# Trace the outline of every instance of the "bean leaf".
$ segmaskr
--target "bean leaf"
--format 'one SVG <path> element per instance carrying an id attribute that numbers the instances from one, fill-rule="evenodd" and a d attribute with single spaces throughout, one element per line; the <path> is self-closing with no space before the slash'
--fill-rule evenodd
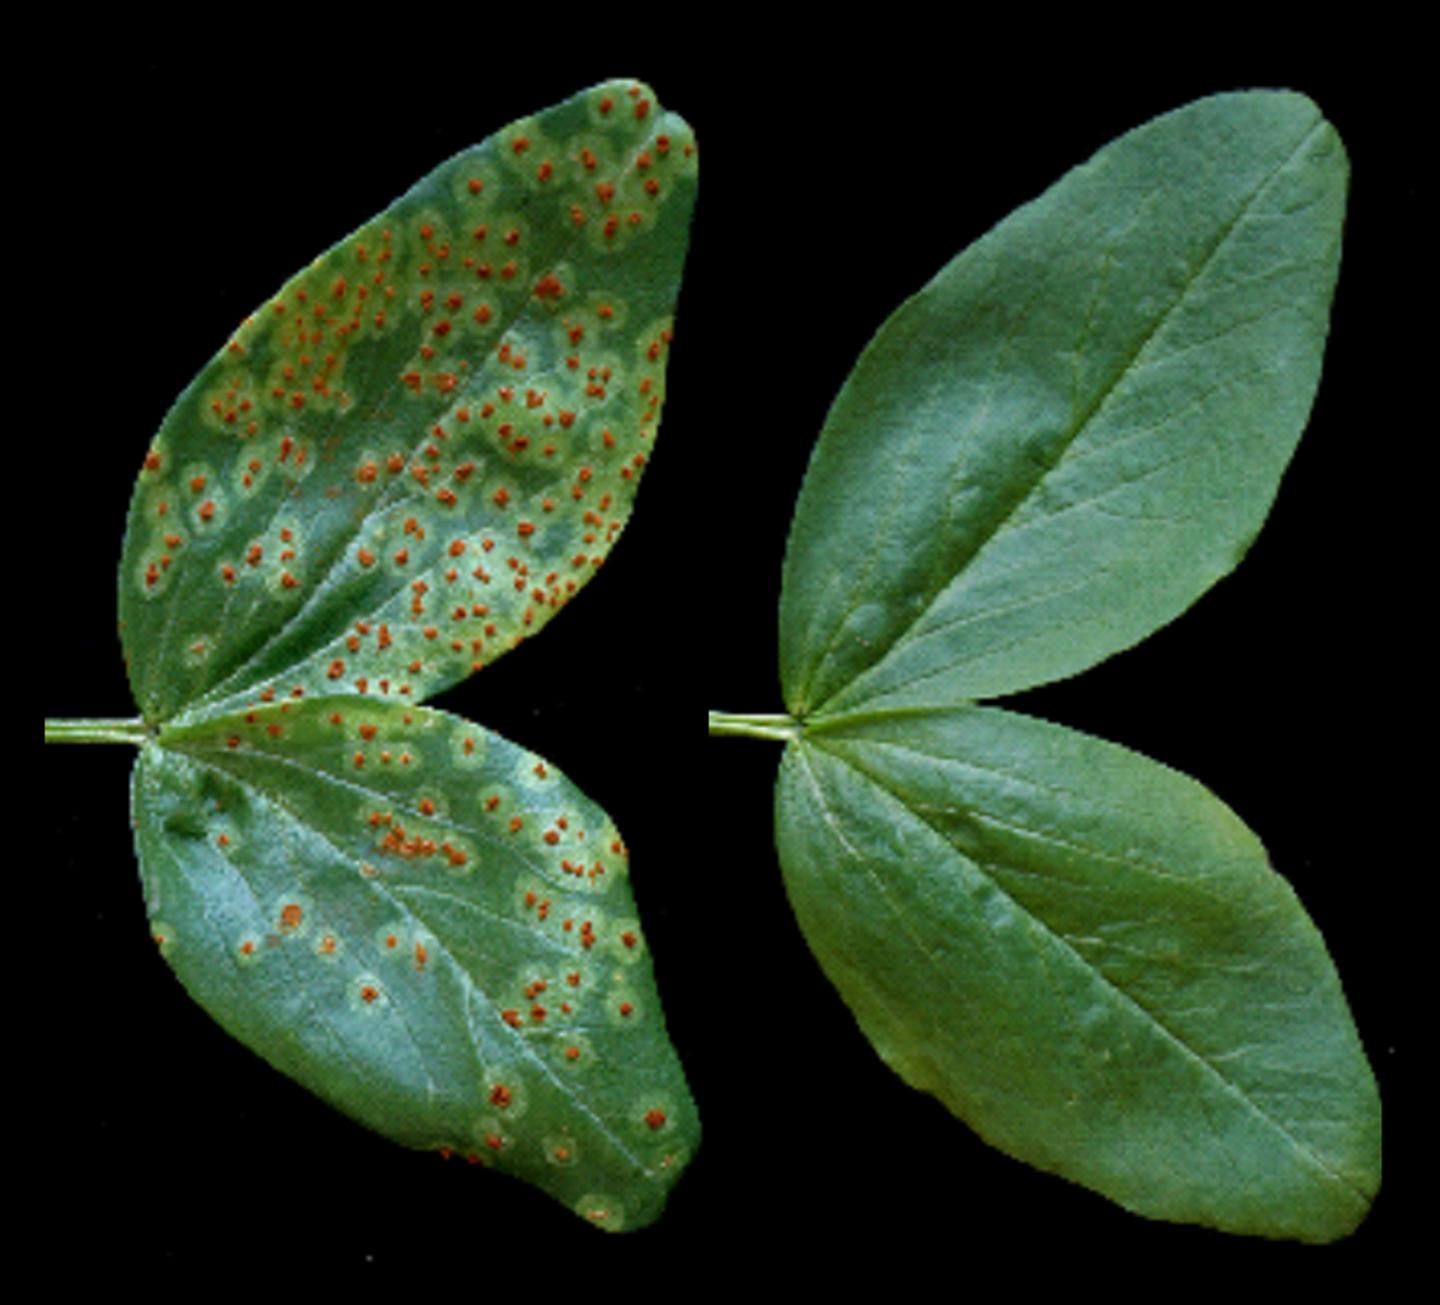
<path id="1" fill-rule="evenodd" d="M 953 701 L 1000 696 L 1080 672 L 1170 622 L 1239 562 L 1261 527 L 1308 416 L 1318 381 L 1340 248 L 1348 166 L 1338 136 L 1309 100 L 1290 93 L 1214 96 L 1167 115 L 1114 142 L 961 254 L 887 322 L 860 358 L 829 414 L 795 514 L 781 606 L 782 672 L 787 704 L 796 716 L 831 714 L 879 703 Z"/>
<path id="2" fill-rule="evenodd" d="M 684 122 L 661 111 L 648 89 L 621 82 L 598 88 L 506 130 L 444 164 L 379 216 L 313 263 L 252 314 L 178 399 L 151 446 L 133 498 L 122 564 L 120 614 L 133 693 L 148 721 L 224 711 L 265 691 L 378 693 L 417 701 L 450 686 L 537 632 L 597 570 L 626 521 L 660 420 L 673 311 L 694 194 L 694 143 Z"/>
<path id="3" fill-rule="evenodd" d="M 120 618 L 130 680 L 148 731 L 132 784 L 137 841 L 155 938 L 187 988 L 221 1024 L 279 1068 L 363 1123 L 407 1145 L 457 1153 L 523 1176 L 609 1230 L 650 1222 L 699 1138 L 696 1112 L 668 1039 L 627 880 L 625 848 L 610 819 L 545 761 L 478 727 L 417 705 L 537 634 L 598 570 L 624 526 L 655 441 L 695 182 L 691 131 L 637 82 L 611 82 L 521 121 L 449 161 L 262 303 L 181 395 L 153 441 L 134 493 L 120 574 Z"/>
<path id="4" fill-rule="evenodd" d="M 1160 118 L 1116 141 L 968 249 L 882 327 L 837 398 L 814 455 L 793 525 L 781 613 L 781 672 L 792 727 L 778 793 L 778 839 L 788 890 L 808 943 L 885 1061 L 1004 1150 L 1149 1215 L 1247 1233 L 1323 1241 L 1347 1234 L 1362 1218 L 1379 1183 L 1379 1099 L 1325 944 L 1251 832 L 1195 782 L 1108 743 L 971 703 L 1075 674 L 1139 641 L 1183 611 L 1239 561 L 1263 523 L 1314 400 L 1338 263 L 1348 170 L 1339 137 L 1306 98 L 1268 91 L 1212 97 Z"/>
<path id="5" fill-rule="evenodd" d="M 1074 731 L 991 708 L 958 707 L 888 714 L 814 733 L 787 751 L 780 787 L 779 845 L 788 892 L 808 943 L 884 1060 L 909 1084 L 933 1094 L 994 1146 L 1101 1192 L 1138 1213 L 1252 1234 L 1325 1241 L 1350 1233 L 1365 1214 L 1378 1184 L 1380 1127 L 1377 1092 L 1324 943 L 1253 834 L 1200 784 L 1134 753 Z"/>

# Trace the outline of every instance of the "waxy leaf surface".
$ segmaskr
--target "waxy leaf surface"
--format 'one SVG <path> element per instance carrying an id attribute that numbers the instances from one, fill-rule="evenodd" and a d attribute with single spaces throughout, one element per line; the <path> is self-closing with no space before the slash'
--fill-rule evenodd
<path id="1" fill-rule="evenodd" d="M 779 790 L 779 845 L 788 891 L 809 945 L 886 1062 L 911 1085 L 934 1094 L 991 1144 L 1092 1188 L 1141 1214 L 1254 1234 L 1325 1242 L 1353 1230 L 1379 1186 L 1380 1118 L 1376 1089 L 1323 941 L 1252 833 L 1199 784 L 1120 747 L 1059 727 L 987 707 L 894 712 L 815 731 L 787 749 Z"/>
<path id="2" fill-rule="evenodd" d="M 610 820 L 545 762 L 490 732 L 417 705 L 535 635 L 597 570 L 625 523 L 654 443 L 696 180 L 692 133 L 638 82 L 612 82 L 518 123 L 446 163 L 260 306 L 179 398 L 151 445 L 134 495 L 120 576 L 121 630 L 133 691 L 150 733 L 132 782 L 137 841 L 155 938 L 187 988 L 221 1024 L 279 1068 L 368 1126 L 409 1146 L 459 1153 L 523 1176 L 607 1230 L 652 1221 L 698 1139 L 697 1115 L 668 1039 L 626 876 L 625 851 Z"/>
<path id="3" fill-rule="evenodd" d="M 799 719 L 869 706 L 983 699 L 1076 674 L 1170 622 L 1239 561 L 1260 528 L 1308 416 L 1318 380 L 1339 256 L 1348 166 L 1338 137 L 1311 102 L 1293 93 L 1261 92 L 1219 96 L 1184 107 L 1122 137 L 972 245 L 882 327 L 835 401 L 813 459 L 792 529 L 781 614 L 782 680 L 788 709 Z"/>

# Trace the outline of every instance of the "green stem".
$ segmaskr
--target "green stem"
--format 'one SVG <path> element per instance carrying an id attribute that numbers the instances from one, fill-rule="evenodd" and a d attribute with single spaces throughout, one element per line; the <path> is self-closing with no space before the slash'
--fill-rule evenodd
<path id="1" fill-rule="evenodd" d="M 129 720 L 99 719 L 79 719 L 45 720 L 45 742 L 129 744 L 139 746 L 146 741 L 147 731 L 143 720 L 138 718 Z"/>
<path id="2" fill-rule="evenodd" d="M 709 736 L 746 737 L 788 743 L 799 737 L 802 730 L 801 724 L 788 715 L 736 715 L 709 711 Z"/>

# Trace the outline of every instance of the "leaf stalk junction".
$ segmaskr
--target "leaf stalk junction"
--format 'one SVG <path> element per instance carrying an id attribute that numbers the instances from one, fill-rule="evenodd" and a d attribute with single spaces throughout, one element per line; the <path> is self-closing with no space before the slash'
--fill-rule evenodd
<path id="1" fill-rule="evenodd" d="M 803 728 L 800 722 L 785 714 L 773 715 L 739 715 L 709 711 L 709 736 L 746 737 L 788 743 L 800 737 Z"/>
<path id="2" fill-rule="evenodd" d="M 144 721 L 139 718 L 129 719 L 45 719 L 45 743 L 101 743 L 142 745 L 149 735 Z"/>

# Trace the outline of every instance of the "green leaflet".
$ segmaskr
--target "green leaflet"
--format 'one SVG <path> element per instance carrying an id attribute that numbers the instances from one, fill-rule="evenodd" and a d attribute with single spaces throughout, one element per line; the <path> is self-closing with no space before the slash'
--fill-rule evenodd
<path id="1" fill-rule="evenodd" d="M 1323 942 L 1252 833 L 1199 784 L 1129 751 L 1067 729 L 987 707 L 877 715 L 866 723 L 816 732 L 787 750 L 779 788 L 779 848 L 790 898 L 809 945 L 885 1061 L 911 1085 L 932 1093 L 994 1146 L 1102 1192 L 1138 1213 L 1246 1233 L 1324 1241 L 1348 1234 L 1364 1216 L 1380 1180 L 1380 1118 L 1376 1089 Z"/>
<path id="2" fill-rule="evenodd" d="M 178 399 L 152 444 L 133 496 L 120 577 L 121 627 L 134 696 L 148 722 L 226 711 L 264 692 L 384 692 L 415 701 L 438 693 L 536 633 L 597 570 L 626 521 L 655 436 L 696 179 L 691 131 L 634 83 L 608 83 L 507 129 L 442 165 L 389 208 L 303 271 L 251 315 Z"/>
<path id="3" fill-rule="evenodd" d="M 1362 1220 L 1380 1180 L 1378 1095 L 1325 945 L 1251 832 L 1195 782 L 1103 741 L 971 703 L 1078 673 L 1170 622 L 1237 564 L 1260 528 L 1314 401 L 1338 263 L 1348 167 L 1337 135 L 1303 96 L 1265 92 L 1212 97 L 1162 117 L 1115 142 L 974 244 L 889 320 L 865 351 L 826 419 L 794 518 L 781 605 L 781 680 L 790 718 L 711 716 L 710 731 L 786 741 L 775 819 L 787 889 L 810 947 L 881 1055 L 908 1083 L 932 1093 L 994 1145 L 1148 1215 L 1244 1233 L 1327 1242 Z"/>
<path id="4" fill-rule="evenodd" d="M 142 750 L 134 775 L 132 811 L 155 941 L 188 990 L 228 1031 L 347 1114 L 406 1145 L 471 1157 L 524 1177 L 607 1229 L 641 1226 L 656 1217 L 698 1139 L 698 1117 L 665 1031 L 645 944 L 627 882 L 625 847 L 609 818 L 548 764 L 499 737 L 445 713 L 344 696 L 273 707 L 167 730 Z"/>
<path id="5" fill-rule="evenodd" d="M 827 418 L 794 518 L 781 611 L 781 667 L 786 703 L 797 718 L 877 705 L 990 698 L 1074 674 L 1133 644 L 1179 614 L 1239 561 L 1260 528 L 1308 415 L 1318 379 L 1340 249 L 1347 169 L 1340 140 L 1308 99 L 1284 92 L 1215 96 L 1166 115 L 1114 142 L 970 247 L 888 321 L 865 351 Z"/>
<path id="6" fill-rule="evenodd" d="M 123 649 L 145 733 L 131 798 L 154 937 L 189 991 L 227 1029 L 289 1075 L 365 1124 L 407 1145 L 462 1154 L 528 1179 L 607 1230 L 649 1223 L 698 1142 L 698 1116 L 669 1042 L 626 875 L 624 846 L 609 819 L 545 762 L 481 728 L 417 705 L 535 635 L 596 572 L 626 522 L 655 438 L 696 177 L 693 134 L 640 83 L 611 82 L 509 127 L 440 167 L 261 305 L 179 398 L 151 445 L 133 497 L 118 586 Z"/>

